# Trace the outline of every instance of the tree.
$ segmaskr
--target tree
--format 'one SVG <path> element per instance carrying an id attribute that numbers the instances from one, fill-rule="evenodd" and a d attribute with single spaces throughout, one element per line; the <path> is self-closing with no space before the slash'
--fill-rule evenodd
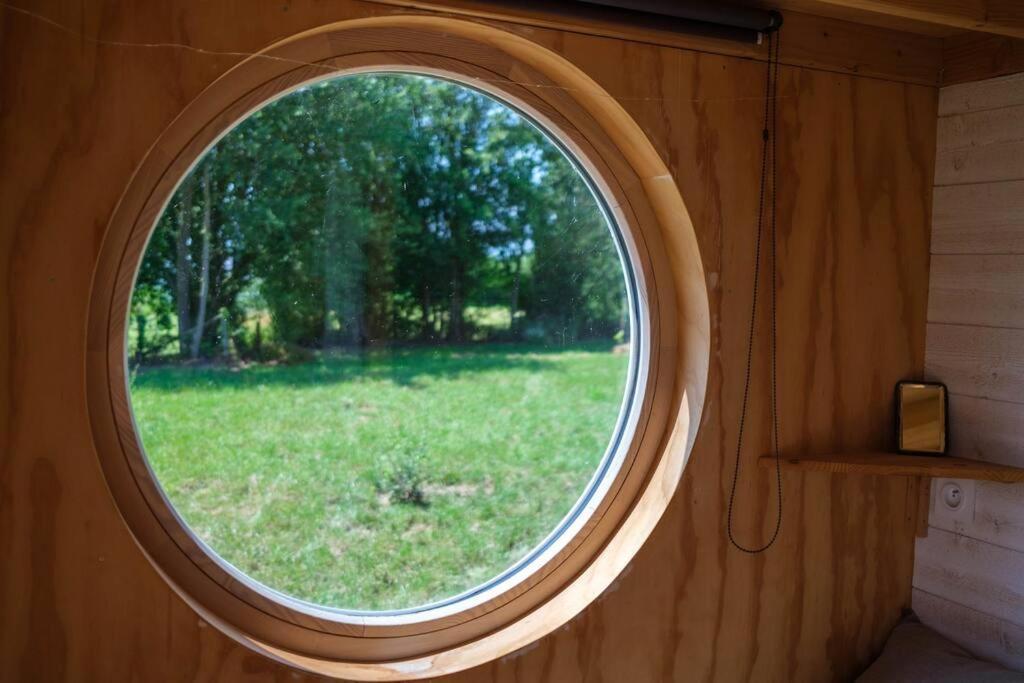
<path id="1" fill-rule="evenodd" d="M 140 356 L 167 353 L 156 341 L 176 338 L 179 353 L 195 359 L 223 354 L 230 336 L 239 350 L 265 346 L 334 348 L 407 342 L 434 343 L 529 336 L 562 341 L 615 336 L 627 320 L 623 280 L 616 250 L 598 201 L 571 161 L 533 125 L 513 110 L 478 92 L 444 80 L 404 74 L 364 74 L 308 85 L 256 111 L 220 140 L 182 182 L 159 221 L 141 266 L 132 313 L 145 312 L 145 322 L 135 325 Z M 470 311 L 507 309 L 508 329 L 476 329 Z"/>

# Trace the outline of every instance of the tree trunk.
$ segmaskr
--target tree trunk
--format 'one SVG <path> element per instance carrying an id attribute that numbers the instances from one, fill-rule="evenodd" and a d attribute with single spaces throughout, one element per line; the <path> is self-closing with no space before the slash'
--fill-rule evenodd
<path id="1" fill-rule="evenodd" d="M 433 327 L 431 316 L 432 303 L 429 283 L 425 282 L 421 288 L 421 308 L 422 312 L 421 327 L 421 337 L 424 341 L 428 340 L 432 337 Z"/>
<path id="2" fill-rule="evenodd" d="M 227 312 L 223 310 L 220 320 L 220 331 L 219 329 L 222 356 L 226 359 L 230 357 L 230 339 L 228 329 L 227 317 L 223 314 Z"/>
<path id="3" fill-rule="evenodd" d="M 137 333 L 136 356 L 136 362 L 142 364 L 147 352 L 146 348 L 147 344 L 146 335 L 146 316 L 139 313 L 136 317 Z"/>
<path id="4" fill-rule="evenodd" d="M 182 193 L 178 209 L 178 230 L 176 242 L 176 256 L 175 287 L 179 354 L 184 358 L 189 348 L 189 340 L 191 309 L 191 267 L 189 253 L 191 234 L 191 216 L 193 184 L 191 179 L 186 179 L 182 189 Z"/>
<path id="5" fill-rule="evenodd" d="M 324 213 L 322 226 L 324 269 L 324 299 L 322 347 L 326 349 L 335 347 L 340 343 L 339 312 L 341 304 L 341 261 L 338 219 L 336 208 L 337 181 L 335 171 L 329 174 L 327 190 L 324 203 Z"/>
<path id="6" fill-rule="evenodd" d="M 459 267 L 455 267 L 452 272 L 451 291 L 451 297 L 449 309 L 449 324 L 448 337 L 449 341 L 456 343 L 461 343 L 464 339 L 464 302 L 462 288 L 462 280 Z"/>
<path id="7" fill-rule="evenodd" d="M 210 171 L 213 161 L 211 157 L 205 164 L 202 179 L 203 205 L 203 218 L 201 230 L 201 240 L 200 285 L 196 318 L 192 331 L 192 337 L 190 351 L 190 357 L 194 360 L 198 358 L 203 334 L 206 322 L 206 312 L 209 292 L 212 219 L 211 214 L 212 208 L 211 204 Z"/>
<path id="8" fill-rule="evenodd" d="M 512 284 L 509 307 L 510 315 L 510 335 L 514 338 L 518 338 L 517 320 L 516 315 L 518 311 L 519 304 L 521 273 L 521 256 L 516 256 L 513 262 L 513 273 Z"/>

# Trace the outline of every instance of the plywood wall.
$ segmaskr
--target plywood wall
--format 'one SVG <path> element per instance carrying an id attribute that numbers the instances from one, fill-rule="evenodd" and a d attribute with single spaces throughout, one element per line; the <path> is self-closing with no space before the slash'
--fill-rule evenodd
<path id="1" fill-rule="evenodd" d="M 951 452 L 955 455 L 1024 467 L 1024 74 L 943 88 L 940 93 L 926 359 L 927 376 L 944 381 L 950 389 Z M 914 582 L 914 606 L 925 622 L 978 654 L 1024 671 L 1024 486 L 982 482 L 956 482 L 966 494 L 961 509 L 951 509 L 942 502 L 941 490 L 949 481 L 934 481 L 928 536 L 918 542 Z"/>
<path id="2" fill-rule="evenodd" d="M 164 583 L 130 537 L 107 491 L 91 440 L 84 383 L 85 329 L 91 274 L 108 219 L 131 174 L 161 131 L 197 93 L 245 55 L 286 36 L 333 20 L 402 10 L 357 0 L 212 3 L 190 0 L 138 3 L 40 0 L 27 13 L 6 5 L 0 17 L 0 283 L 0 676 L 1 681 L 293 681 L 291 671 L 238 645 L 204 622 Z M 847 681 L 870 662 L 910 599 L 917 498 L 912 480 L 786 473 L 782 536 L 772 551 L 756 558 L 732 551 L 725 540 L 724 521 L 742 384 L 750 289 L 764 64 L 747 56 L 711 54 L 689 47 L 511 24 L 507 28 L 560 53 L 586 71 L 628 109 L 664 156 L 696 225 L 711 300 L 712 360 L 702 424 L 680 488 L 657 531 L 611 589 L 569 625 L 519 653 L 452 678 L 459 681 Z M 780 90 L 780 402 L 783 450 L 790 452 L 876 449 L 890 445 L 892 387 L 897 380 L 923 372 L 929 231 L 936 111 L 936 88 L 885 75 L 877 53 L 870 77 L 814 66 L 816 58 L 782 68 Z M 738 534 L 752 542 L 773 527 L 772 476 L 754 464 L 768 444 L 766 353 L 757 348 L 750 437 L 738 508 Z M 872 30 L 831 28 L 802 36 L 826 52 L 830 40 L 853 51 Z M 790 32 L 784 44 L 800 46 L 801 34 Z"/>

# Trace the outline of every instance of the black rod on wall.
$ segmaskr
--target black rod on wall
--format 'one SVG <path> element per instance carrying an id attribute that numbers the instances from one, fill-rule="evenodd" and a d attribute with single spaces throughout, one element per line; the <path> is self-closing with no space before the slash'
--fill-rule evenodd
<path id="1" fill-rule="evenodd" d="M 670 28 L 687 32 L 687 24 L 691 29 L 703 29 L 694 32 L 705 34 L 711 33 L 744 41 L 758 42 L 761 34 L 776 31 L 782 25 L 782 15 L 777 11 L 735 6 L 721 3 L 698 0 L 575 0 L 577 5 L 612 8 L 629 14 L 677 20 L 682 20 L 686 25 L 676 24 Z"/>

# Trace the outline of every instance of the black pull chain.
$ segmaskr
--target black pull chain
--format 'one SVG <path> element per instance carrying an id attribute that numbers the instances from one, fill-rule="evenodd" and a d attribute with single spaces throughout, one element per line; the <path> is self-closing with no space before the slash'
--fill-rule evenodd
<path id="1" fill-rule="evenodd" d="M 780 40 L 778 31 L 768 34 L 768 47 L 769 57 L 766 78 L 760 185 L 753 280 L 753 291 L 746 363 L 746 371 L 738 434 L 735 462 L 728 507 L 727 530 L 730 543 L 740 551 L 751 554 L 761 553 L 771 547 L 778 538 L 782 521 L 782 484 L 779 443 L 779 423 L 777 406 L 776 339 L 777 284 L 776 195 L 777 178 L 776 167 L 776 149 L 777 127 L 776 119 Z M 761 250 L 769 156 L 771 176 L 770 219 L 771 285 L 771 329 L 770 333 L 771 393 L 770 399 L 777 492 L 777 517 L 774 530 L 769 540 L 759 547 L 744 546 L 737 541 L 733 532 L 733 515 L 737 484 L 739 478 L 743 439 L 751 381 L 752 357 L 758 302 L 761 256 Z"/>

